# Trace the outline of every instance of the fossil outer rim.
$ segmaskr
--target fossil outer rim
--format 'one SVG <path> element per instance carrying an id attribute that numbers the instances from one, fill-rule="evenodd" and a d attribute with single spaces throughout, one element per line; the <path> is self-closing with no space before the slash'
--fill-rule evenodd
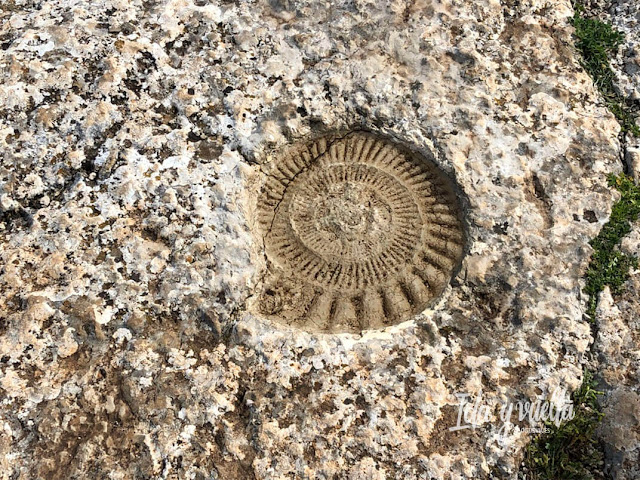
<path id="1" fill-rule="evenodd" d="M 380 328 L 407 320 L 421 311 L 443 291 L 462 258 L 464 243 L 461 210 L 452 182 L 433 162 L 382 137 L 367 132 L 352 132 L 343 136 L 329 135 L 307 144 L 294 147 L 272 162 L 258 200 L 258 225 L 264 240 L 269 267 L 257 306 L 260 313 L 276 321 L 307 330 L 333 333 L 356 332 L 372 328 Z"/>

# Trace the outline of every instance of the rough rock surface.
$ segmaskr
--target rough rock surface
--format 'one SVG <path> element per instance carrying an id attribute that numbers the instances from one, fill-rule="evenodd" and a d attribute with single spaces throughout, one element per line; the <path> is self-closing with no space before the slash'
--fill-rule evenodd
<path id="1" fill-rule="evenodd" d="M 625 34 L 625 41 L 618 54 L 613 60 L 612 65 L 617 75 L 618 85 L 623 95 L 633 101 L 640 102 L 640 4 L 634 0 L 615 0 L 610 2 L 610 6 L 607 10 L 610 16 L 607 20 L 618 30 Z"/>
<path id="2" fill-rule="evenodd" d="M 599 373 L 605 384 L 605 395 L 603 402 L 605 417 L 599 429 L 599 435 L 605 444 L 606 464 L 605 471 L 611 478 L 628 480 L 640 478 L 640 346 L 640 326 L 638 321 L 640 309 L 640 273 L 636 272 L 626 285 L 626 290 L 622 298 L 614 301 L 607 289 L 601 296 L 601 304 L 598 311 L 599 329 L 595 347 L 600 366 Z"/>
<path id="3" fill-rule="evenodd" d="M 601 294 L 597 315 L 598 333 L 593 347 L 605 394 L 603 404 L 605 416 L 598 433 L 605 446 L 605 474 L 617 480 L 628 480 L 640 478 L 640 341 L 638 317 L 640 310 L 640 271 L 635 271 L 623 288 L 623 296 L 613 299 L 608 288 Z M 631 105 L 640 105 L 640 4 L 632 0 L 616 0 L 609 3 L 599 2 L 603 19 L 625 34 L 625 42 L 612 62 L 621 93 L 629 100 Z M 640 182 L 640 139 L 627 134 L 625 145 L 625 161 L 636 182 Z M 628 236 L 623 239 L 621 248 L 626 254 L 640 257 L 640 224 L 636 223 Z"/>
<path id="4" fill-rule="evenodd" d="M 609 477 L 618 480 L 630 480 L 640 478 L 640 271 L 634 271 L 625 285 L 621 298 L 613 298 L 608 288 L 601 294 L 597 313 L 598 331 L 594 345 L 599 375 L 603 382 L 605 394 L 603 402 L 605 417 L 599 429 L 599 435 L 605 446 L 606 461 L 605 470 Z M 638 257 L 640 253 L 640 223 L 636 223 L 630 234 L 623 240 L 621 248 L 627 254 Z"/>
<path id="5" fill-rule="evenodd" d="M 610 23 L 619 31 L 625 35 L 624 43 L 620 49 L 617 56 L 612 59 L 612 66 L 617 78 L 617 84 L 621 92 L 633 107 L 635 111 L 640 113 L 640 2 L 633 0 L 613 0 L 606 10 L 608 14 L 604 19 Z M 629 173 L 634 177 L 636 183 L 640 183 L 640 139 L 627 134 L 625 149 L 625 162 L 629 169 Z"/>
<path id="6" fill-rule="evenodd" d="M 45 2 L 5 1 L 0 16 L 0 471 L 4 478 L 188 478 L 205 479 L 347 478 L 351 479 L 476 478 L 510 478 L 529 436 L 514 429 L 499 437 L 500 422 L 490 420 L 476 428 L 455 432 L 458 391 L 482 396 L 485 403 L 543 398 L 557 387 L 575 388 L 581 380 L 576 358 L 591 340 L 580 291 L 590 251 L 587 243 L 606 221 L 613 198 L 605 174 L 619 170 L 616 122 L 603 107 L 571 48 L 570 1 L 531 1 L 299 2 L 280 0 L 239 3 L 57 0 Z M 468 248 L 460 271 L 436 305 L 404 324 L 363 336 L 310 334 L 283 327 L 247 313 L 245 306 L 265 266 L 252 206 L 270 156 L 284 145 L 319 133 L 358 127 L 385 134 L 421 150 L 438 152 L 438 163 L 458 182 L 466 212 Z"/>

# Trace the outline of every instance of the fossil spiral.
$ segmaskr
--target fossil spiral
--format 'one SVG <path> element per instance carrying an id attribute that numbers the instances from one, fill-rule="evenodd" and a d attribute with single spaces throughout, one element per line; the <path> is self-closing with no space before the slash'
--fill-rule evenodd
<path id="1" fill-rule="evenodd" d="M 451 180 L 432 162 L 392 141 L 370 133 L 357 131 L 342 136 L 330 135 L 291 149 L 271 163 L 257 204 L 258 224 L 265 246 L 268 269 L 257 303 L 260 313 L 283 323 L 315 332 L 354 332 L 383 327 L 406 320 L 422 310 L 444 290 L 462 257 L 464 241 L 460 207 Z"/>

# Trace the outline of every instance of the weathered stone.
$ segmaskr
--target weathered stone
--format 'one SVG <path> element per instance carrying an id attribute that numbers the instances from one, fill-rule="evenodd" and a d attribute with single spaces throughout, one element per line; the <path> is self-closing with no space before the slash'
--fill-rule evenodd
<path id="1" fill-rule="evenodd" d="M 640 4 L 634 0 L 615 0 L 606 5 L 609 14 L 604 19 L 625 35 L 623 45 L 619 50 L 617 56 L 613 59 L 612 66 L 616 74 L 618 86 L 625 97 L 632 101 L 640 101 Z"/>
<path id="2" fill-rule="evenodd" d="M 637 479 L 640 474 L 640 466 L 637 461 L 640 451 L 640 272 L 635 272 L 625 286 L 625 291 L 621 298 L 614 301 L 607 287 L 601 295 L 597 314 L 598 332 L 594 347 L 598 364 L 599 375 L 604 383 L 605 396 L 602 401 L 605 416 L 598 433 L 605 446 L 606 459 L 605 472 L 617 480 Z"/>
<path id="3" fill-rule="evenodd" d="M 629 169 L 629 173 L 637 184 L 640 184 L 640 145 L 633 145 L 627 145 L 625 156 L 625 162 Z"/>
<path id="4" fill-rule="evenodd" d="M 570 1 L 496 2 L 259 1 L 234 3 L 174 0 L 151 2 L 53 0 L 34 5 L 8 1 L 0 13 L 0 293 L 0 466 L 7 477 L 44 478 L 261 478 L 478 478 L 514 476 L 529 435 L 519 431 L 498 437 L 501 422 L 491 420 L 474 429 L 449 432 L 456 423 L 458 392 L 480 395 L 486 403 L 543 398 L 558 387 L 575 388 L 581 383 L 578 357 L 592 341 L 580 292 L 593 238 L 607 219 L 614 196 L 606 183 L 607 173 L 620 171 L 616 125 L 571 49 Z M 466 225 L 467 251 L 459 270 L 434 305 L 404 323 L 358 335 L 315 334 L 282 326 L 246 309 L 267 266 L 262 239 L 255 231 L 256 203 L 267 165 L 282 148 L 324 132 L 363 129 L 433 154 L 440 168 L 456 182 Z"/>

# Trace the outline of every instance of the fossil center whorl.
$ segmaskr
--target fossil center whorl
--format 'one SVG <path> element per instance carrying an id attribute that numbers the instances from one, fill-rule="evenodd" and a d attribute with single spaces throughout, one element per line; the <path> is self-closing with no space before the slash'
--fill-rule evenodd
<path id="1" fill-rule="evenodd" d="M 320 167 L 320 162 L 298 178 L 288 187 L 285 198 L 291 190 L 293 197 L 291 206 L 286 213 L 277 212 L 287 217 L 277 225 L 290 226 L 302 245 L 326 262 L 343 264 L 348 262 L 361 268 L 378 261 L 389 269 L 408 258 L 420 237 L 420 225 L 411 221 L 420 218 L 418 208 L 409 191 L 392 177 L 383 171 L 367 165 L 355 164 L 339 164 Z M 374 278 L 362 277 L 362 282 L 373 280 Z M 315 274 L 309 281 L 316 281 Z M 288 257 L 287 253 L 283 251 L 283 257 Z"/>
<path id="2" fill-rule="evenodd" d="M 314 200 L 315 211 L 313 213 L 315 227 L 318 231 L 330 233 L 338 240 L 347 243 L 349 247 L 353 244 L 363 240 L 370 236 L 380 237 L 380 233 L 389 232 L 391 225 L 391 206 L 373 190 L 358 183 L 345 182 L 330 186 L 325 195 L 318 195 Z"/>
<path id="3" fill-rule="evenodd" d="M 451 181 L 433 163 L 391 142 L 369 133 L 353 132 L 343 137 L 329 136 L 290 151 L 272 164 L 258 202 L 259 223 L 269 262 L 269 271 L 258 306 L 262 314 L 273 315 L 276 320 L 307 329 L 329 332 L 354 332 L 369 328 L 377 328 L 402 321 L 421 310 L 444 289 L 461 258 L 464 240 L 458 203 Z"/>

